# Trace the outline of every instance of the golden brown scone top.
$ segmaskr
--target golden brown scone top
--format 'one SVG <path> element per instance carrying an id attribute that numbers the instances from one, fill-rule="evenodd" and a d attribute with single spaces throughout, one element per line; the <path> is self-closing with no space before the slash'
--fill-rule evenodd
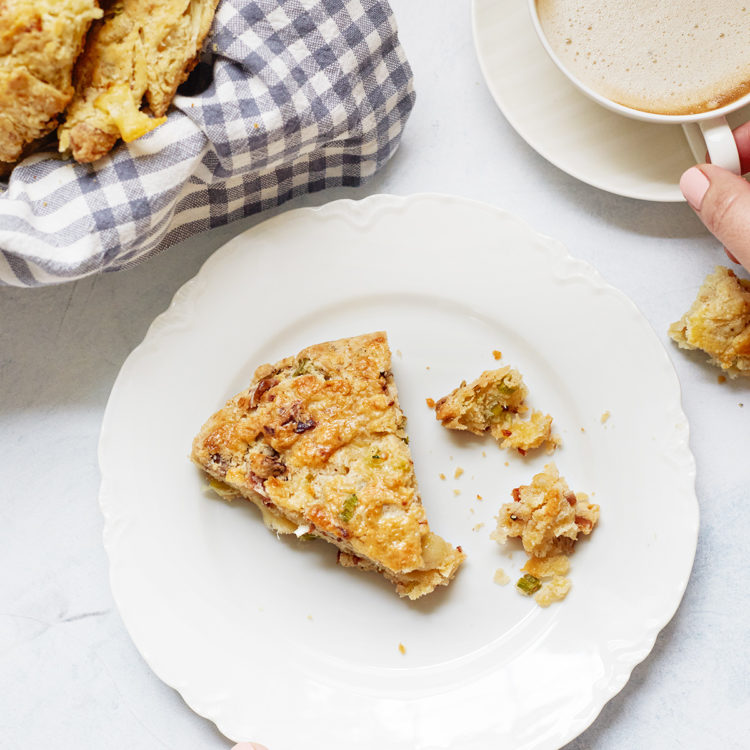
<path id="1" fill-rule="evenodd" d="M 58 131 L 61 152 L 70 149 L 77 162 L 90 162 L 106 154 L 120 137 L 128 143 L 161 124 L 179 85 L 185 80 L 197 61 L 203 42 L 210 29 L 218 0 L 104 0 L 105 15 L 92 28 L 75 72 L 75 95 L 67 110 L 66 121 Z"/>
<path id="2" fill-rule="evenodd" d="M 713 273 L 706 277 L 692 305 L 682 318 L 669 326 L 669 335 L 681 348 L 702 350 L 708 354 L 712 363 L 718 366 L 731 377 L 739 375 L 750 376 L 750 281 L 741 279 L 729 268 L 717 266 Z"/>
<path id="3" fill-rule="evenodd" d="M 450 577 L 464 556 L 431 532 L 417 489 L 401 411 L 391 371 L 390 353 L 385 333 L 379 332 L 307 347 L 296 356 L 257 368 L 250 387 L 232 399 L 204 425 L 193 444 L 192 459 L 213 477 L 246 495 L 257 493 L 286 518 L 335 543 L 346 553 L 344 564 L 356 564 L 359 557 L 376 563 L 382 572 L 399 574 L 442 566 L 447 556 L 453 555 Z"/>
<path id="4" fill-rule="evenodd" d="M 20 158 L 28 145 L 52 131 L 58 124 L 58 118 L 73 96 L 72 75 L 74 63 L 82 50 L 86 34 L 92 21 L 100 17 L 101 13 L 96 0 L 0 0 L 0 161 L 13 162 Z"/>

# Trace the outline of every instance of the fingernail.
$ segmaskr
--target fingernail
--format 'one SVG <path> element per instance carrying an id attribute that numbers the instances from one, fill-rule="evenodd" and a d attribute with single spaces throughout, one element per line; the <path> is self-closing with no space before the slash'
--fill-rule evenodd
<path id="1" fill-rule="evenodd" d="M 692 167 L 684 172 L 679 183 L 682 192 L 687 201 L 694 210 L 700 211 L 704 197 L 710 185 L 709 180 L 701 170 L 696 167 Z"/>

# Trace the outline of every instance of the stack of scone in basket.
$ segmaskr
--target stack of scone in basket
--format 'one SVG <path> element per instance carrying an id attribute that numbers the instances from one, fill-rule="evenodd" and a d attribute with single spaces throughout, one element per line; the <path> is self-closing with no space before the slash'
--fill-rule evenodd
<path id="1" fill-rule="evenodd" d="M 131 141 L 162 123 L 175 92 L 193 68 L 211 26 L 217 0 L 93 0 L 1 0 L 0 5 L 0 163 L 11 166 L 57 130 L 60 152 L 70 152 L 77 162 L 89 163 L 107 154 L 119 139 Z"/>

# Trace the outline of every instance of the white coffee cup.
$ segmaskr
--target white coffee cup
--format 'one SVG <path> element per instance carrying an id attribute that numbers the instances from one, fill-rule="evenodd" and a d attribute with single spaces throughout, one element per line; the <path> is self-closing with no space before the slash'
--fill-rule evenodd
<path id="1" fill-rule="evenodd" d="M 580 80 L 561 62 L 547 38 L 539 18 L 536 0 L 528 0 L 531 19 L 537 34 L 547 53 L 561 71 L 581 92 L 607 109 L 628 117 L 648 122 L 682 126 L 689 145 L 697 163 L 703 163 L 707 151 L 711 162 L 737 174 L 741 174 L 739 153 L 730 127 L 726 119 L 727 115 L 750 104 L 750 92 L 724 106 L 708 111 L 689 114 L 659 114 L 628 107 L 611 100 L 591 88 Z"/>

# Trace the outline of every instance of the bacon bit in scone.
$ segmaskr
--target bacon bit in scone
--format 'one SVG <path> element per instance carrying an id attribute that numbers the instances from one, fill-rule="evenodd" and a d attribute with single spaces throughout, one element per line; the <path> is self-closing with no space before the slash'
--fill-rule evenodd
<path id="1" fill-rule="evenodd" d="M 298 422 L 296 425 L 294 432 L 298 434 L 304 433 L 306 431 L 312 429 L 316 426 L 316 422 L 312 419 L 307 420 Z"/>
<path id="2" fill-rule="evenodd" d="M 277 378 L 269 376 L 259 381 L 252 395 L 250 404 L 251 408 L 255 408 L 259 404 L 262 397 L 265 393 L 273 387 L 278 384 L 279 380 Z"/>

